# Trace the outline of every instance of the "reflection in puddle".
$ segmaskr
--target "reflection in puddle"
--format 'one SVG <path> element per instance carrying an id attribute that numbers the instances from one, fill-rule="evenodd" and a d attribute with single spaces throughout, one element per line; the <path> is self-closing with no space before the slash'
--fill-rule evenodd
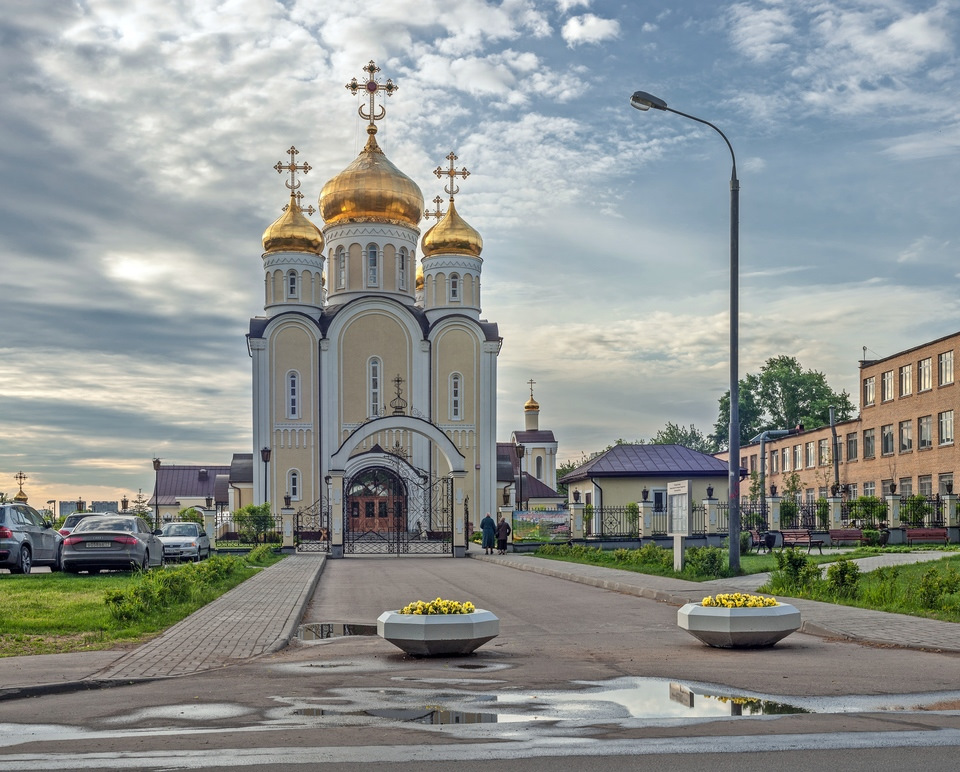
<path id="1" fill-rule="evenodd" d="M 299 626 L 298 637 L 300 641 L 318 640 L 349 636 L 377 636 L 377 626 L 368 624 L 330 623 L 310 623 Z"/>
<path id="2" fill-rule="evenodd" d="M 449 710 L 439 706 L 427 706 L 421 709 L 399 708 L 385 708 L 356 711 L 340 711 L 323 708 L 299 708 L 292 711 L 292 715 L 316 717 L 365 716 L 384 718 L 399 721 L 433 725 L 497 723 L 498 714 Z"/>

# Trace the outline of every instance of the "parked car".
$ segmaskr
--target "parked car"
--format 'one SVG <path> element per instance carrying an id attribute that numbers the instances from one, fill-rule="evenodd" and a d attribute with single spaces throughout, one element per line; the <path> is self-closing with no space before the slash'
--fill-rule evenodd
<path id="1" fill-rule="evenodd" d="M 74 573 L 85 570 L 91 573 L 112 569 L 123 570 L 139 569 L 144 570 L 164 564 L 163 545 L 159 538 L 159 530 L 153 531 L 148 523 L 142 518 L 129 515 L 110 514 L 83 518 L 63 542 L 62 570 Z"/>
<path id="2" fill-rule="evenodd" d="M 102 512 L 74 512 L 66 517 L 62 525 L 59 530 L 60 534 L 65 537 L 69 535 L 76 527 L 79 522 L 83 519 L 92 516 L 108 516 L 116 513 Z"/>
<path id="3" fill-rule="evenodd" d="M 49 565 L 53 571 L 61 571 L 61 556 L 64 538 L 52 527 L 52 523 L 44 518 L 34 509 L 26 504 L 14 503 L 0 504 L 0 567 L 9 568 L 12 573 L 29 574 L 34 565 Z"/>
<path id="4" fill-rule="evenodd" d="M 186 559 L 192 560 L 197 562 L 210 556 L 210 541 L 205 531 L 195 522 L 172 522 L 164 525 L 159 535 L 160 540 L 163 544 L 165 559 L 171 561 L 178 561 Z"/>

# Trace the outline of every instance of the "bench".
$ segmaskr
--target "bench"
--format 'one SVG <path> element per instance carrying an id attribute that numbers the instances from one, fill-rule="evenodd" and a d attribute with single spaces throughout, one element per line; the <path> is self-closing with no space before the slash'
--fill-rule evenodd
<path id="1" fill-rule="evenodd" d="M 915 541 L 929 541 L 948 543 L 948 532 L 946 528 L 907 528 L 906 533 L 907 542 L 909 546 Z"/>
<path id="2" fill-rule="evenodd" d="M 813 539 L 812 532 L 807 529 L 788 529 L 781 531 L 782 541 L 781 552 L 785 547 L 808 546 L 808 555 L 813 546 L 817 546 L 822 555 L 823 540 Z"/>
<path id="3" fill-rule="evenodd" d="M 772 543 L 776 539 L 769 539 L 773 535 L 763 534 L 758 529 L 753 529 L 749 531 L 752 543 L 752 547 L 756 547 L 757 554 L 759 554 L 762 547 L 769 553 L 771 550 Z"/>
<path id="4" fill-rule="evenodd" d="M 860 544 L 866 544 L 868 540 L 864 536 L 862 530 L 854 528 L 846 529 L 833 529 L 829 530 L 830 541 L 832 545 L 837 545 L 841 542 L 850 541 Z"/>

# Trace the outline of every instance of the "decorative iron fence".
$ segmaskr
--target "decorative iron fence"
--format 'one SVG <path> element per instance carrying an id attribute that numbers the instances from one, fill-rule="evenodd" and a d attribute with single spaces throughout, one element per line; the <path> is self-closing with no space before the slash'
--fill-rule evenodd
<path id="1" fill-rule="evenodd" d="M 221 549 L 253 547 L 263 543 L 279 545 L 282 541 L 282 519 L 280 515 L 272 514 L 247 514 L 239 512 L 235 513 L 222 513 L 217 515 L 216 534 L 217 548 Z"/>
<path id="2" fill-rule="evenodd" d="M 849 501 L 841 501 L 841 521 L 844 525 L 854 528 L 879 530 L 888 526 L 889 522 L 888 507 L 885 500 L 872 496 L 863 496 Z"/>
<path id="3" fill-rule="evenodd" d="M 768 531 L 768 524 L 767 507 L 765 501 L 753 501 L 747 500 L 740 503 L 740 517 L 741 531 L 757 530 L 763 532 Z M 728 526 L 725 532 L 729 532 Z"/>
<path id="4" fill-rule="evenodd" d="M 705 535 L 707 532 L 706 507 L 701 504 L 692 506 L 691 517 L 691 533 L 697 535 Z"/>
<path id="5" fill-rule="evenodd" d="M 794 502 L 786 499 L 781 503 L 780 518 L 780 529 L 829 530 L 829 504 L 825 499 L 814 501 Z"/>
<path id="6" fill-rule="evenodd" d="M 946 526 L 944 501 L 937 495 L 926 497 L 919 494 L 900 498 L 900 521 L 903 527 L 914 528 L 932 527 L 941 528 Z"/>
<path id="7" fill-rule="evenodd" d="M 590 519 L 593 538 L 604 540 L 630 538 L 639 538 L 640 520 L 640 514 L 638 505 L 633 504 L 628 506 L 594 508 Z"/>
<path id="8" fill-rule="evenodd" d="M 514 511 L 512 519 L 513 542 L 566 542 L 571 538 L 570 521 L 570 513 L 561 509 L 553 511 Z"/>

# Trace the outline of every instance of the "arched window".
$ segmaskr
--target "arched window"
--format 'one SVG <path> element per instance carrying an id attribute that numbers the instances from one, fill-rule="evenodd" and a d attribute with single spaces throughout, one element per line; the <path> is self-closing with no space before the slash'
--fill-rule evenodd
<path id="1" fill-rule="evenodd" d="M 449 411 L 451 420 L 462 420 L 463 416 L 462 405 L 462 377 L 459 373 L 455 373 L 450 376 L 450 383 L 449 390 L 450 400 Z"/>
<path id="2" fill-rule="evenodd" d="M 336 284 L 337 289 L 344 289 L 346 285 L 346 256 L 344 246 L 339 246 L 336 251 L 335 258 Z"/>
<path id="3" fill-rule="evenodd" d="M 381 374 L 382 364 L 380 360 L 374 357 L 370 359 L 368 367 L 369 373 L 368 381 L 369 385 L 369 416 L 375 416 L 379 415 L 381 407 Z"/>
<path id="4" fill-rule="evenodd" d="M 405 247 L 400 248 L 397 259 L 398 281 L 398 289 L 402 290 L 406 290 L 407 286 L 407 267 L 408 253 Z"/>
<path id="5" fill-rule="evenodd" d="M 451 274 L 449 282 L 449 301 L 460 301 L 460 278 L 458 274 Z"/>
<path id="6" fill-rule="evenodd" d="M 298 298 L 298 274 L 294 269 L 287 272 L 287 298 Z"/>
<path id="7" fill-rule="evenodd" d="M 377 245 L 372 243 L 367 246 L 366 251 L 367 287 L 379 287 L 379 251 Z"/>
<path id="8" fill-rule="evenodd" d="M 294 469 L 289 471 L 287 477 L 287 490 L 292 500 L 300 500 L 301 496 L 300 485 L 300 472 Z"/>
<path id="9" fill-rule="evenodd" d="M 300 418 L 299 406 L 300 402 L 299 387 L 299 374 L 294 371 L 290 371 L 287 375 L 286 387 L 287 395 L 287 418 Z"/>
<path id="10" fill-rule="evenodd" d="M 536 479 L 543 481 L 543 457 L 539 456 L 536 459 Z"/>

